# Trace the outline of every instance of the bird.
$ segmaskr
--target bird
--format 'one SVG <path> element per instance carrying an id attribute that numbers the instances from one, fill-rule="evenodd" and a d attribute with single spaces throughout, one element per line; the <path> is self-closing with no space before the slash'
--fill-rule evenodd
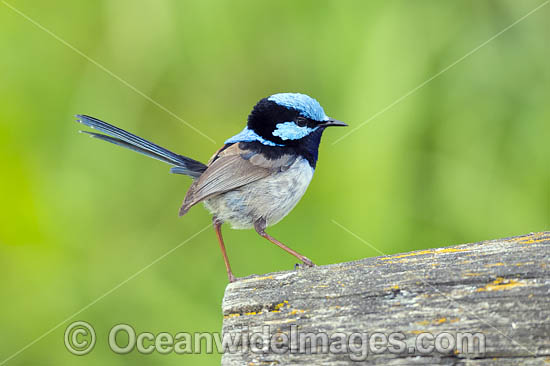
<path id="1" fill-rule="evenodd" d="M 315 264 L 308 258 L 290 248 L 267 233 L 266 228 L 279 222 L 295 207 L 306 191 L 314 174 L 318 160 L 318 152 L 322 135 L 327 127 L 348 125 L 344 122 L 330 118 L 325 113 L 323 108 L 316 99 L 301 93 L 275 93 L 258 101 L 248 116 L 247 123 L 242 131 L 226 140 L 206 164 L 185 156 L 177 154 L 154 143 L 91 116 L 76 114 L 77 122 L 99 132 L 81 131 L 94 138 L 115 144 L 169 164 L 171 173 L 189 176 L 193 181 L 184 198 L 178 215 L 183 216 L 194 206 L 202 202 L 212 215 L 212 222 L 222 254 L 230 284 L 238 279 L 233 273 L 229 262 L 221 229 L 223 223 L 229 223 L 233 229 L 253 229 L 262 237 L 299 259 L 305 267 L 311 267 Z"/>

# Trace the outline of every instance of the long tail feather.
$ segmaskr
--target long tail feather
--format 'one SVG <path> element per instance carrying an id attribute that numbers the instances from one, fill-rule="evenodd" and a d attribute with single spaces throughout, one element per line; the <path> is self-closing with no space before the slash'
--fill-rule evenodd
<path id="1" fill-rule="evenodd" d="M 112 137 L 102 134 L 92 132 L 88 131 L 82 131 L 80 132 L 85 133 L 95 138 L 112 143 L 129 149 L 145 155 L 163 162 L 174 165 L 174 162 L 154 153 L 131 144 L 123 140 Z"/>
<path id="2" fill-rule="evenodd" d="M 195 160 L 172 152 L 153 143 L 107 123 L 92 117 L 84 115 L 77 115 L 77 121 L 92 128 L 110 135 L 109 136 L 93 132 L 82 131 L 94 137 L 129 149 L 177 167 L 173 172 L 179 174 L 184 174 L 195 178 L 201 175 L 207 166 Z"/>

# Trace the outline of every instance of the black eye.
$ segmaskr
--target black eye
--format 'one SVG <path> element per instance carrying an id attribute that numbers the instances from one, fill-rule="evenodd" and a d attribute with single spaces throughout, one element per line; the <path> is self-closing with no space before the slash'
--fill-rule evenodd
<path id="1" fill-rule="evenodd" d="M 307 119 L 304 117 L 300 116 L 296 118 L 295 122 L 298 126 L 303 127 L 307 125 Z"/>

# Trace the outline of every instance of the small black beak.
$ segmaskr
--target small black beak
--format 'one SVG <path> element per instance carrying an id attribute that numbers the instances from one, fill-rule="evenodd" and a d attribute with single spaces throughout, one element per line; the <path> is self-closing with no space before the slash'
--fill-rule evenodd
<path id="1" fill-rule="evenodd" d="M 322 123 L 318 125 L 322 127 L 337 126 L 348 126 L 347 124 L 341 121 L 333 119 L 329 119 L 325 121 Z"/>

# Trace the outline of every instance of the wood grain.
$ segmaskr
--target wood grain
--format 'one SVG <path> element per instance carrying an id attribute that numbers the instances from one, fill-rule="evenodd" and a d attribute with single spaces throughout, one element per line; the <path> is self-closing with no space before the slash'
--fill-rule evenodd
<path id="1" fill-rule="evenodd" d="M 347 365 L 353 363 L 352 358 L 363 360 L 362 364 L 383 365 L 550 365 L 550 231 L 522 236 L 365 259 L 357 261 L 275 273 L 243 279 L 227 286 L 222 306 L 224 317 L 223 334 L 246 338 L 262 330 L 266 340 L 273 336 L 273 342 L 283 347 L 283 352 L 275 352 L 272 346 L 263 352 L 254 352 L 242 342 L 237 352 L 226 352 L 222 358 L 222 365 Z M 422 352 L 414 347 L 418 336 L 427 333 L 439 338 L 456 338 L 458 333 L 482 334 L 486 350 L 473 349 L 471 353 L 455 348 L 448 353 Z M 356 333 L 352 349 L 343 346 L 341 353 L 324 350 L 319 341 L 315 348 L 306 342 L 300 351 L 296 333 L 326 334 L 334 350 L 338 350 L 339 338 L 334 336 L 339 332 L 349 335 Z M 406 347 L 399 353 L 387 351 L 376 354 L 372 350 L 384 349 L 384 345 L 369 348 L 376 331 L 388 336 L 402 333 Z M 293 352 L 285 350 L 286 340 L 291 335 Z"/>

